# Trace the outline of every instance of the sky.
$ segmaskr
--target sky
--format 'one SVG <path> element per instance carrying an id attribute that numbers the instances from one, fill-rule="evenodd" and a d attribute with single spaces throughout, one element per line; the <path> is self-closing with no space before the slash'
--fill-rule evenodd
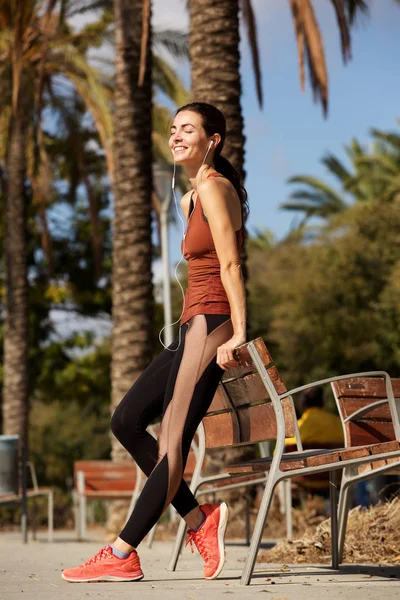
<path id="1" fill-rule="evenodd" d="M 296 45 L 292 20 L 288 0 L 252 0 L 256 18 L 262 71 L 264 106 L 260 109 L 257 101 L 250 54 L 245 32 L 241 29 L 241 50 L 242 106 L 246 140 L 245 153 L 246 187 L 249 195 L 250 215 L 247 225 L 250 232 L 265 228 L 271 230 L 277 239 L 283 238 L 294 224 L 296 218 L 294 213 L 280 209 L 280 204 L 287 200 L 292 188 L 287 181 L 291 176 L 305 174 L 321 177 L 334 184 L 319 161 L 328 151 L 346 162 L 343 148 L 354 137 L 367 146 L 370 142 L 369 132 L 372 127 L 387 130 L 398 128 L 396 121 L 400 116 L 400 79 L 399 75 L 400 53 L 400 7 L 391 0 L 369 0 L 370 10 L 369 18 L 363 16 L 352 31 L 352 59 L 345 67 L 342 61 L 336 20 L 331 3 L 326 0 L 314 0 L 317 18 L 322 31 L 329 76 L 329 114 L 327 119 L 323 118 L 321 106 L 314 103 L 309 85 L 304 94 L 300 91 Z M 155 29 L 174 28 L 188 33 L 189 21 L 185 0 L 153 0 L 153 23 Z M 178 226 L 170 227 L 171 262 L 174 266 L 180 258 L 181 224 L 178 219 Z M 190 88 L 190 67 L 187 60 L 175 61 L 169 57 L 186 85 Z M 157 259 L 153 265 L 154 282 L 161 280 L 161 264 Z M 82 16 L 75 25 L 83 25 Z"/>
<path id="2" fill-rule="evenodd" d="M 296 45 L 292 20 L 288 0 L 252 0 L 257 22 L 262 69 L 264 104 L 262 111 L 258 106 L 249 50 L 243 27 L 241 34 L 241 70 L 243 94 L 242 101 L 246 140 L 246 187 L 249 195 L 250 213 L 248 227 L 251 232 L 258 228 L 269 228 L 279 240 L 289 231 L 295 217 L 293 213 L 279 209 L 279 205 L 288 198 L 291 189 L 286 180 L 293 175 L 308 174 L 329 179 L 319 159 L 329 151 L 345 161 L 343 147 L 354 137 L 367 146 L 370 142 L 369 131 L 373 127 L 389 130 L 397 127 L 396 119 L 400 118 L 400 60 L 400 8 L 391 0 L 371 0 L 370 18 L 362 18 L 352 32 L 352 60 L 344 67 L 341 57 L 338 31 L 332 5 L 326 0 L 314 0 L 318 21 L 322 30 L 329 75 L 329 116 L 324 119 L 320 105 L 314 104 L 309 86 L 304 94 L 300 91 Z M 153 0 L 154 28 L 177 28 L 188 32 L 188 16 L 184 8 L 186 0 Z M 176 229 L 171 229 L 171 253 L 173 261 L 178 261 L 180 232 Z M 182 61 L 176 65 L 186 84 L 190 83 L 189 63 Z M 155 264 L 155 276 L 157 280 L 159 265 Z"/>

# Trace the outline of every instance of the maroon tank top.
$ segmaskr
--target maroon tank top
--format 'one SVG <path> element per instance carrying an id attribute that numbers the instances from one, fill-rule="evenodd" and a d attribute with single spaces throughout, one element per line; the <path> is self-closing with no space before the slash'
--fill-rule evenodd
<path id="1" fill-rule="evenodd" d="M 197 196 L 196 203 L 190 212 L 185 234 L 182 241 L 181 250 L 184 257 L 188 262 L 188 284 L 185 295 L 184 308 L 180 323 L 182 325 L 195 315 L 202 314 L 231 314 L 229 302 L 220 277 L 220 265 L 209 225 L 204 214 L 199 196 Z M 239 253 L 242 249 L 244 238 L 244 230 L 243 226 L 236 233 L 236 239 Z M 213 173 L 208 177 L 224 177 L 218 173 Z"/>

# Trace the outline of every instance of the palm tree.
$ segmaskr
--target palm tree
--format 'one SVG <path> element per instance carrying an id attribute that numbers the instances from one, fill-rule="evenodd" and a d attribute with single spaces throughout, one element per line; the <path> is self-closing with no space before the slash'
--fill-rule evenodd
<path id="1" fill-rule="evenodd" d="M 29 122 L 30 98 L 25 92 L 25 87 L 28 80 L 22 64 L 24 27 L 26 20 L 30 18 L 34 7 L 32 2 L 25 2 L 18 0 L 13 7 L 2 7 L 9 9 L 10 15 L 15 21 L 14 35 L 10 68 L 13 82 L 6 164 L 7 176 L 6 194 L 4 255 L 5 265 L 4 332 L 3 426 L 5 433 L 18 434 L 22 442 L 26 445 L 27 421 L 27 411 L 29 394 L 28 377 L 28 321 L 29 317 L 27 271 L 27 253 L 25 229 L 26 219 L 25 183 L 26 163 L 25 149 Z"/>
<path id="2" fill-rule="evenodd" d="M 114 145 L 115 176 L 113 184 L 114 200 L 113 261 L 113 322 L 112 345 L 112 409 L 116 406 L 135 380 L 151 360 L 151 337 L 153 310 L 153 294 L 151 270 L 152 246 L 151 242 L 152 140 L 152 118 L 151 37 L 150 4 L 147 0 L 115 0 L 116 63 L 115 82 Z M 112 454 L 114 460 L 123 453 L 121 446 L 114 442 Z M 140 70 L 141 63 L 145 69 Z"/>
<path id="3" fill-rule="evenodd" d="M 340 188 L 339 190 L 322 180 L 313 176 L 303 175 L 294 176 L 287 181 L 291 184 L 301 184 L 299 188 L 292 192 L 289 200 L 281 205 L 282 209 L 302 212 L 304 216 L 300 224 L 301 227 L 312 217 L 318 217 L 327 220 L 332 216 L 349 208 L 352 202 L 371 202 L 392 199 L 400 189 L 398 173 L 400 162 L 400 146 L 395 148 L 397 138 L 396 134 L 387 134 L 373 130 L 374 136 L 382 142 L 374 145 L 372 153 L 367 152 L 355 138 L 350 145 L 345 147 L 345 152 L 351 165 L 351 170 L 347 169 L 343 163 L 335 156 L 331 154 L 326 155 L 321 161 L 330 175 L 338 181 Z"/>
<path id="4" fill-rule="evenodd" d="M 2 27 L 2 35 L 0 39 L 0 77 L 3 93 L 1 99 L 1 148 L 6 157 L 6 163 L 5 260 L 4 363 L 4 382 L 3 391 L 4 429 L 6 433 L 19 433 L 23 439 L 26 429 L 28 398 L 28 318 L 29 314 L 26 245 L 26 178 L 29 173 L 37 201 L 41 198 L 38 184 L 43 163 L 39 158 L 44 156 L 39 149 L 43 135 L 41 122 L 45 93 L 53 87 L 63 88 L 66 76 L 82 95 L 95 120 L 107 153 L 110 157 L 109 145 L 111 114 L 108 108 L 109 96 L 107 89 L 97 71 L 88 65 L 85 57 L 89 41 L 73 35 L 61 18 L 53 12 L 56 4 L 55 0 L 18 1 L 0 3 L 0 20 Z M 40 214 L 45 215 L 44 206 Z"/>
<path id="5" fill-rule="evenodd" d="M 372 129 L 371 133 L 375 141 L 372 154 L 360 157 L 359 162 L 360 168 L 364 168 L 364 178 L 368 183 L 376 188 L 379 187 L 379 200 L 385 202 L 391 202 L 400 197 L 400 134 L 397 132 L 386 132 L 376 129 Z"/>
<path id="6" fill-rule="evenodd" d="M 224 153 L 243 175 L 244 147 L 243 120 L 240 102 L 241 86 L 239 71 L 240 60 L 239 47 L 239 11 L 242 16 L 247 30 L 253 61 L 259 105 L 263 103 L 256 22 L 251 0 L 221 0 L 217 3 L 213 0 L 189 0 L 190 16 L 190 53 L 192 69 L 192 96 L 198 101 L 204 101 L 215 105 L 223 111 L 227 118 L 227 141 Z M 315 99 L 320 101 L 326 115 L 328 106 L 328 77 L 321 33 L 311 0 L 289 0 L 294 24 L 297 43 L 301 86 L 305 88 L 305 62 L 307 62 L 310 81 Z M 367 11 L 367 3 L 363 0 L 331 0 L 340 32 L 343 59 L 345 63 L 351 56 L 350 28 L 358 13 Z"/>
<path id="7" fill-rule="evenodd" d="M 243 119 L 240 101 L 241 93 L 239 43 L 239 0 L 221 0 L 217 3 L 213 0 L 190 0 L 189 4 L 190 16 L 190 55 L 191 61 L 192 95 L 195 100 L 207 102 L 216 106 L 223 112 L 227 120 L 227 136 L 224 153 L 243 176 L 244 158 L 244 146 Z"/>

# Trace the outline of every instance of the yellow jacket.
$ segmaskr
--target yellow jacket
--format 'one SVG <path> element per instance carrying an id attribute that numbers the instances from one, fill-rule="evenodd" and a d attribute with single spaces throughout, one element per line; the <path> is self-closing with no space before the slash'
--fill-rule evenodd
<path id="1" fill-rule="evenodd" d="M 343 446 L 344 442 L 343 430 L 340 417 L 322 408 L 316 407 L 310 407 L 305 410 L 298 422 L 301 440 L 304 445 L 311 445 L 315 444 L 315 448 L 319 446 L 323 448 L 325 444 L 331 445 L 335 444 L 339 447 Z M 286 445 L 295 445 L 296 441 L 294 437 L 285 440 Z"/>

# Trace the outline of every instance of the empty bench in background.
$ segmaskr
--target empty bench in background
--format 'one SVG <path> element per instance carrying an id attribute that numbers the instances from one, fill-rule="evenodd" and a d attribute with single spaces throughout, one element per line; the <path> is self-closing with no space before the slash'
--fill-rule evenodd
<path id="1" fill-rule="evenodd" d="M 390 376 L 384 371 L 346 375 L 325 379 L 287 391 L 283 382 L 262 339 L 258 338 L 236 349 L 236 356 L 240 365 L 225 373 L 209 410 L 198 430 L 200 447 L 203 453 L 209 448 L 224 447 L 235 447 L 272 440 L 276 440 L 275 456 L 268 458 L 261 458 L 228 466 L 220 477 L 235 477 L 253 473 L 266 476 L 263 495 L 241 581 L 246 586 L 250 581 L 274 490 L 279 482 L 301 475 L 329 472 L 330 476 L 332 543 L 332 567 L 339 568 L 337 506 L 337 471 L 347 467 L 357 469 L 363 465 L 389 459 L 400 459 L 400 426 Z M 361 451 L 359 446 L 348 446 L 334 450 L 324 449 L 303 451 L 292 395 L 313 386 L 360 377 L 379 378 L 385 389 L 385 399 L 392 428 L 392 437 L 384 442 L 378 437 Z M 170 565 L 171 570 L 175 569 L 183 539 L 178 535 Z M 285 437 L 296 437 L 297 451 L 284 454 Z M 194 480 L 192 487 L 195 493 L 198 484 Z M 198 480 L 201 486 L 201 476 Z"/>
<path id="2" fill-rule="evenodd" d="M 81 540 L 86 538 L 86 508 L 87 500 L 108 500 L 123 499 L 132 500 L 133 505 L 140 492 L 144 476 L 133 460 L 117 463 L 110 460 L 88 460 L 74 462 L 74 475 L 77 505 L 76 525 L 77 537 Z"/>
<path id="3" fill-rule="evenodd" d="M 383 449 L 396 451 L 399 445 L 396 436 L 386 392 L 386 388 L 383 379 L 364 377 L 333 382 L 331 385 L 344 428 L 345 446 L 358 446 L 358 455 L 367 457 L 378 452 Z M 346 467 L 343 471 L 338 513 L 339 525 L 339 562 L 343 557 L 345 535 L 349 508 L 351 488 L 357 483 L 374 477 L 382 473 L 400 474 L 400 457 L 386 457 L 379 460 L 368 462 L 358 467 Z M 400 399 L 400 379 L 391 379 L 395 399 Z"/>
<path id="4" fill-rule="evenodd" d="M 0 435 L 0 504 L 21 504 L 22 508 L 21 515 L 21 529 L 23 542 L 28 542 L 28 517 L 27 510 L 28 500 L 32 499 L 32 509 L 31 516 L 33 539 L 36 539 L 36 498 L 40 496 L 47 496 L 48 522 L 48 541 L 53 542 L 53 491 L 51 488 L 39 487 L 36 475 L 34 464 L 30 461 L 26 461 L 26 447 L 20 449 L 20 440 L 18 435 Z M 28 470 L 29 470 L 31 481 L 31 487 L 29 487 L 28 476 Z M 21 452 L 21 462 L 18 460 Z"/>

